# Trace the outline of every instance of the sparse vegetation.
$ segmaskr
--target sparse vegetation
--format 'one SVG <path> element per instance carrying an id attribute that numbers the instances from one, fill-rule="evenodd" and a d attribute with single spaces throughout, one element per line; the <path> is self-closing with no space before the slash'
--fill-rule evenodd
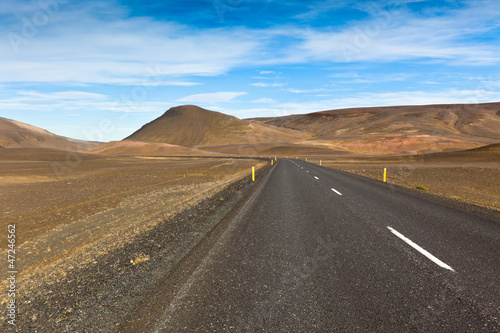
<path id="1" fill-rule="evenodd" d="M 149 255 L 140 254 L 134 259 L 130 260 L 130 261 L 134 266 L 140 263 L 144 262 L 149 261 L 150 258 Z"/>
<path id="2" fill-rule="evenodd" d="M 423 186 L 417 186 L 413 188 L 415 188 L 415 189 L 423 191 L 429 191 L 429 189 Z"/>

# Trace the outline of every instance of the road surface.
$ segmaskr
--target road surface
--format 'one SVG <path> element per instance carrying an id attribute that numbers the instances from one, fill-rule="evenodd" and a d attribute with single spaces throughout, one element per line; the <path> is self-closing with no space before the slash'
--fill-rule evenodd
<path id="1" fill-rule="evenodd" d="M 472 332 L 499 332 L 500 226 L 498 219 L 469 212 L 465 209 L 437 201 L 415 192 L 297 160 L 281 159 L 257 186 L 248 200 L 231 221 L 223 234 L 178 290 L 152 326 L 152 332 Z"/>

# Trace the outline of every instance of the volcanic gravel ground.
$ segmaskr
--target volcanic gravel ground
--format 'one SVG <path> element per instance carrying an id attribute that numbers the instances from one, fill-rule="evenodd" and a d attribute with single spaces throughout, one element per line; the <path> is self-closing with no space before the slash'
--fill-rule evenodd
<path id="1" fill-rule="evenodd" d="M 89 215 L 74 222 L 68 221 L 44 233 L 36 233 L 30 240 L 17 244 L 18 261 L 17 292 L 16 302 L 18 310 L 15 329 L 7 323 L 4 311 L 0 331 L 37 332 L 59 332 L 110 331 L 146 292 L 196 245 L 241 197 L 250 181 L 248 165 L 256 165 L 258 172 L 262 172 L 265 163 L 252 161 L 206 162 L 184 160 L 182 164 L 187 176 L 156 175 L 162 182 L 150 184 L 118 196 L 119 203 L 96 214 Z M 144 173 L 156 165 L 150 161 L 143 161 L 147 168 L 136 175 L 142 178 L 155 178 L 154 174 Z M 122 175 L 118 173 L 114 181 L 132 179 L 130 175 Z M 6 294 L 2 293 L 2 307 L 6 306 Z M 182 167 L 169 173 L 182 173 Z M 83 182 L 89 176 L 80 174 Z M 59 183 L 64 184 L 67 179 L 61 179 Z M 17 220 L 21 227 L 23 221 Z M 6 290 L 4 282 L 1 287 Z"/>

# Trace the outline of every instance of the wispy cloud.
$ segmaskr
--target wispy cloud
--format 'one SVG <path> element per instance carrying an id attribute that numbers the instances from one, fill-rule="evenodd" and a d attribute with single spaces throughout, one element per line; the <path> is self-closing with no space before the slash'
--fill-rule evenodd
<path id="1" fill-rule="evenodd" d="M 213 93 L 207 93 L 195 94 L 184 97 L 175 101 L 179 102 L 202 103 L 230 102 L 239 96 L 242 96 L 248 94 L 245 92 L 217 92 Z"/>
<path id="2" fill-rule="evenodd" d="M 493 102 L 500 100 L 500 91 L 479 90 L 452 90 L 434 91 L 430 92 L 426 91 L 399 91 L 384 93 L 360 93 L 349 96 L 319 101 L 305 103 L 299 102 L 294 102 L 278 103 L 276 107 L 281 113 L 288 114 L 297 114 L 313 112 L 324 110 L 359 107 L 385 106 L 406 105 L 454 104 L 471 104 Z"/>
<path id="3" fill-rule="evenodd" d="M 286 90 L 288 91 L 295 94 L 296 94 L 312 93 L 323 92 L 328 90 L 324 88 L 308 89 L 295 89 L 291 88 Z"/>
<path id="4" fill-rule="evenodd" d="M 419 84 L 432 85 L 437 85 L 440 83 L 433 81 L 422 81 L 420 82 L 419 83 Z"/>
<path id="5" fill-rule="evenodd" d="M 14 52 L 15 46 L 5 37 L 1 43 L 0 83 L 27 82 L 101 83 L 124 85 L 136 85 L 146 80 L 151 85 L 191 86 L 198 83 L 171 78 L 183 76 L 214 76 L 223 74 L 240 67 L 249 65 L 307 63 L 311 61 L 345 62 L 354 61 L 384 62 L 406 60 L 445 61 L 457 64 L 494 64 L 500 62 L 500 43 L 482 42 L 480 37 L 500 27 L 497 15 L 500 10 L 500 2 L 488 2 L 488 6 L 478 0 L 461 9 L 452 10 L 438 17 L 419 16 L 402 10 L 396 13 L 383 9 L 364 20 L 340 28 L 276 27 L 261 30 L 238 27 L 227 27 L 220 29 L 195 29 L 172 22 L 167 22 L 145 17 L 125 17 L 124 9 L 108 8 L 111 3 L 103 3 L 85 10 L 69 6 L 63 15 L 54 15 L 44 28 L 43 32 L 17 46 L 19 53 Z M 23 21 L 14 21 L 0 27 L 0 33 L 4 35 L 11 33 L 21 34 Z M 326 1 L 316 8 L 340 6 L 336 1 Z M 260 74 L 265 76 L 277 74 L 272 70 L 259 70 Z M 117 13 L 103 19 L 101 12 Z M 343 3 L 341 7 L 352 3 L 348 1 Z"/>
<path id="6" fill-rule="evenodd" d="M 295 18 L 307 21 L 315 20 L 322 16 L 328 15 L 330 11 L 348 8 L 351 9 L 355 9 L 373 14 L 382 10 L 387 6 L 398 7 L 411 3 L 423 2 L 428 0 L 384 0 L 363 2 L 355 0 L 327 0 L 314 3 L 308 6 L 309 9 L 306 12 L 296 15 Z"/>
<path id="7" fill-rule="evenodd" d="M 34 98 L 41 100 L 45 99 L 46 100 L 78 100 L 82 99 L 91 100 L 103 100 L 108 99 L 106 95 L 88 92 L 78 91 L 67 91 L 51 93 L 41 93 L 36 91 L 30 90 L 22 90 L 16 93 L 19 95 Z"/>
<path id="8" fill-rule="evenodd" d="M 420 75 L 421 74 L 409 73 L 399 73 L 383 74 L 365 73 L 361 74 L 350 72 L 346 73 L 336 73 L 329 76 L 336 79 L 335 83 L 371 83 L 394 82 L 398 82 L 411 80 Z"/>
<path id="9" fill-rule="evenodd" d="M 277 103 L 277 101 L 271 98 L 262 98 L 252 101 L 252 103 L 265 104 L 273 104 Z"/>
<path id="10" fill-rule="evenodd" d="M 132 101 L 123 102 L 113 99 L 108 95 L 79 91 L 64 91 L 48 93 L 31 90 L 21 90 L 7 97 L 0 97 L 0 110 L 9 111 L 28 111 L 57 114 L 70 112 L 74 115 L 85 115 L 94 110 L 102 112 L 107 111 L 126 113 L 154 113 L 159 112 L 165 109 L 166 102 L 144 101 L 130 102 Z"/>
<path id="11" fill-rule="evenodd" d="M 474 1 L 464 8 L 449 11 L 445 14 L 438 17 L 420 16 L 403 10 L 396 12 L 383 9 L 368 19 L 359 22 L 339 31 L 327 31 L 311 30 L 303 32 L 303 41 L 300 47 L 304 53 L 304 57 L 341 62 L 360 61 L 387 62 L 401 60 L 431 59 L 435 61 L 450 61 L 456 64 L 463 64 L 474 65 L 478 64 L 487 65 L 500 62 L 500 48 L 488 42 L 483 43 L 479 37 L 500 27 L 500 23 L 497 19 L 497 13 L 500 9 L 500 3 L 484 5 L 484 1 Z"/>
<path id="12" fill-rule="evenodd" d="M 0 43 L 0 56 L 4 65 L 0 65 L 0 82 L 54 82 L 124 84 L 134 85 L 146 80 L 158 85 L 174 85 L 187 86 L 195 83 L 171 79 L 183 75 L 209 76 L 222 74 L 249 60 L 248 57 L 260 44 L 239 28 L 198 30 L 172 22 L 166 22 L 143 17 L 127 17 L 115 8 L 106 8 L 112 3 L 102 3 L 82 10 L 78 7 L 69 6 L 64 14 L 54 15 L 39 33 L 31 35 L 23 34 L 23 20 L 14 21 L 7 25 L 0 25 L 0 34 L 7 36 L 19 36 L 24 42 L 16 43 L 10 38 L 4 38 Z M 109 15 L 103 17 L 104 11 Z"/>
<path id="13" fill-rule="evenodd" d="M 281 87 L 285 85 L 282 83 L 273 82 L 275 83 L 270 83 L 256 82 L 258 83 L 253 83 L 250 85 L 257 87 Z"/>
<path id="14" fill-rule="evenodd" d="M 138 83 L 143 86 L 171 86 L 188 87 L 195 86 L 203 84 L 199 82 L 179 81 L 167 81 L 157 80 L 159 81 L 141 82 L 136 82 L 135 85 Z"/>

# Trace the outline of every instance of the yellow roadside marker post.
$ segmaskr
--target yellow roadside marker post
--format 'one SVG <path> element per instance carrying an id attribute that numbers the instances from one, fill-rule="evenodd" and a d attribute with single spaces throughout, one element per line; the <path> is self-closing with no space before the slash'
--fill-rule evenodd
<path id="1" fill-rule="evenodd" d="M 320 160 L 320 167 L 322 164 L 322 160 Z"/>
<path id="2" fill-rule="evenodd" d="M 388 169 L 384 168 L 383 179 L 384 182 L 386 182 L 387 178 L 387 170 Z"/>
<path id="3" fill-rule="evenodd" d="M 307 161 L 307 157 L 306 156 L 305 161 Z"/>
<path id="4" fill-rule="evenodd" d="M 273 165 L 274 160 L 271 159 L 271 165 Z"/>
<path id="5" fill-rule="evenodd" d="M 252 167 L 252 181 L 255 181 L 255 167 Z"/>

